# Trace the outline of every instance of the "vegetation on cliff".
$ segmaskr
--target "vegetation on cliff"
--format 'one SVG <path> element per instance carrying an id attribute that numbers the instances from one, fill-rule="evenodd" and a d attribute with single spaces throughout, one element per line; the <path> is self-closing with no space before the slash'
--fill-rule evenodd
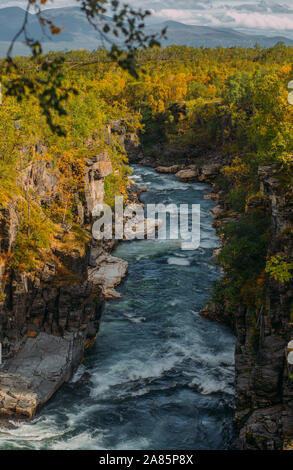
<path id="1" fill-rule="evenodd" d="M 20 102 L 14 97 L 4 97 L 0 110 L 0 206 L 3 210 L 14 203 L 18 216 L 18 228 L 16 241 L 9 256 L 9 265 L 15 270 L 32 272 L 39 268 L 44 255 L 44 249 L 48 248 L 52 242 L 52 236 L 60 231 L 60 225 L 69 224 L 79 224 L 78 205 L 84 200 L 86 191 L 85 174 L 87 161 L 99 154 L 105 152 L 112 162 L 113 174 L 108 176 L 105 184 L 106 202 L 111 203 L 115 194 L 126 194 L 128 168 L 125 152 L 118 132 L 110 135 L 108 129 L 112 122 L 122 122 L 126 132 L 136 131 L 140 126 L 138 114 L 129 107 L 125 99 L 120 99 L 123 93 L 123 77 L 127 73 L 121 71 L 116 75 L 118 67 L 107 60 L 105 51 L 97 53 L 98 62 L 90 69 L 79 67 L 80 61 L 92 59 L 90 54 L 77 52 L 69 54 L 64 65 L 64 82 L 74 90 L 78 88 L 78 93 L 72 93 L 66 104 L 66 115 L 62 116 L 55 115 L 55 121 L 67 131 L 63 137 L 59 135 L 48 126 L 37 99 L 29 95 Z M 54 190 L 40 198 L 33 188 L 28 189 L 26 176 L 30 169 L 42 162 L 47 171 L 56 177 Z M 33 68 L 30 61 L 20 57 L 17 61 L 19 67 L 32 75 L 41 75 L 36 64 Z M 1 211 L 1 219 L 6 218 L 5 212 Z"/>
<path id="2" fill-rule="evenodd" d="M 44 274 L 55 290 L 66 284 L 67 306 L 60 321 L 55 322 L 56 306 L 51 302 L 49 310 L 53 319 L 53 332 L 64 331 L 71 313 L 75 286 L 86 273 L 89 261 L 85 254 L 89 228 L 80 223 L 84 200 L 87 196 L 86 180 L 88 168 L 100 162 L 95 157 L 107 153 L 114 171 L 105 178 L 105 202 L 113 204 L 115 194 L 126 195 L 129 171 L 123 140 L 124 134 L 140 132 L 144 153 L 153 152 L 155 157 L 163 146 L 170 146 L 200 168 L 210 156 L 215 157 L 218 176 L 214 182 L 221 204 L 216 221 L 218 233 L 224 240 L 217 260 L 225 272 L 214 290 L 213 300 L 220 314 L 225 313 L 236 327 L 239 339 L 236 359 L 239 420 L 245 419 L 252 410 L 261 411 L 264 417 L 253 416 L 245 438 L 251 448 L 281 448 L 280 432 L 272 430 L 272 434 L 278 434 L 276 444 L 266 438 L 260 444 L 258 434 L 267 436 L 267 428 L 274 428 L 275 418 L 260 432 L 250 430 L 273 414 L 276 405 L 291 396 L 284 369 L 284 349 L 292 332 L 293 316 L 292 291 L 293 261 L 292 179 L 293 129 L 293 107 L 287 103 L 288 83 L 292 78 L 293 49 L 280 45 L 270 49 L 194 49 L 186 47 L 161 48 L 137 52 L 135 59 L 140 66 L 138 75 L 134 76 L 117 66 L 102 49 L 93 53 L 82 51 L 66 53 L 64 62 L 60 60 L 63 86 L 71 91 L 65 105 L 66 115 L 53 114 L 54 123 L 67 132 L 60 136 L 49 127 L 38 100 L 29 91 L 21 103 L 15 96 L 5 97 L 0 109 L 0 234 L 5 236 L 0 241 L 0 303 L 6 302 L 10 311 L 13 297 L 6 299 L 1 291 L 7 278 L 16 288 L 23 273 L 30 273 L 33 280 L 52 246 L 55 258 Z M 31 77 L 46 81 L 46 71 L 38 66 L 43 61 L 58 61 L 62 54 L 53 54 L 33 60 L 16 58 L 17 67 Z M 80 295 L 84 298 L 86 314 L 88 301 L 97 302 L 85 286 L 76 294 L 73 327 L 81 328 Z M 43 168 L 51 179 L 48 192 L 43 188 L 42 197 L 33 182 Z M 285 412 L 284 430 L 293 428 Z M 8 82 L 17 78 L 17 72 L 13 71 L 5 78 Z M 16 303 L 15 312 L 24 312 L 23 303 Z M 35 334 L 39 327 L 29 324 L 29 334 Z M 47 300 L 44 304 L 47 319 Z M 66 258 L 70 258 L 70 267 L 66 263 Z M 13 239 L 11 246 L 6 240 Z"/>
<path id="3" fill-rule="evenodd" d="M 292 262 L 290 253 L 285 252 L 269 253 L 270 235 L 269 205 L 265 195 L 259 192 L 260 184 L 258 170 L 260 166 L 272 166 L 271 176 L 277 179 L 279 191 L 288 202 L 292 200 L 293 166 L 293 107 L 288 104 L 288 84 L 292 77 L 292 48 L 280 45 L 263 50 L 257 47 L 250 49 L 237 48 L 208 50 L 204 49 L 196 50 L 186 47 L 176 47 L 154 50 L 139 56 L 145 72 L 140 81 L 133 86 L 135 99 L 141 110 L 145 131 L 142 138 L 146 149 L 151 148 L 155 142 L 171 143 L 174 147 L 181 147 L 187 155 L 191 148 L 195 164 L 198 157 L 203 162 L 205 153 L 221 156 L 222 169 L 216 181 L 216 186 L 221 195 L 227 217 L 218 226 L 218 232 L 223 237 L 224 245 L 217 262 L 224 268 L 224 276 L 215 289 L 214 300 L 221 307 L 226 306 L 232 317 L 240 306 L 254 309 L 256 314 L 263 305 L 269 277 L 285 284 L 292 279 Z M 292 238 L 292 229 L 288 228 L 287 236 Z"/>
<path id="4" fill-rule="evenodd" d="M 36 265 L 34 252 L 48 245 L 51 233 L 58 229 L 58 224 L 78 222 L 77 204 L 84 196 L 84 180 L 85 162 L 92 156 L 105 150 L 109 153 L 114 171 L 105 179 L 106 202 L 113 203 L 115 194 L 126 194 L 128 169 L 126 156 L 121 144 L 119 132 L 110 139 L 106 127 L 117 119 L 130 132 L 141 132 L 144 148 L 158 141 L 170 142 L 175 147 L 197 148 L 200 156 L 208 152 L 217 152 L 223 156 L 226 163 L 217 181 L 218 187 L 223 193 L 227 210 L 237 213 L 237 221 L 225 227 L 225 246 L 219 258 L 229 279 L 227 296 L 235 302 L 258 290 L 267 272 L 285 282 L 291 275 L 291 264 L 280 252 L 279 258 L 266 260 L 269 235 L 265 209 L 266 203 L 258 193 L 259 189 L 257 170 L 260 165 L 275 164 L 280 170 L 279 176 L 284 192 L 289 192 L 292 180 L 293 126 L 293 107 L 287 104 L 287 86 L 292 76 L 292 48 L 280 45 L 269 49 L 196 49 L 185 47 L 156 48 L 137 52 L 136 59 L 139 69 L 139 76 L 133 76 L 112 62 L 104 49 L 95 52 L 75 51 L 66 54 L 62 67 L 62 84 L 72 92 L 65 106 L 67 115 L 54 114 L 54 122 L 67 132 L 61 137 L 50 129 L 37 99 L 27 89 L 27 96 L 20 103 L 15 96 L 5 98 L 1 107 L 0 137 L 0 202 L 3 207 L 13 199 L 18 199 L 18 211 L 23 215 L 13 258 L 13 267 L 22 266 L 31 270 Z M 55 194 L 47 205 L 39 206 L 36 195 L 27 193 L 21 176 L 30 163 L 39 159 L 44 160 L 60 173 Z M 22 58 L 16 59 L 17 68 L 27 75 L 46 81 L 46 71 L 38 66 L 43 60 L 55 62 L 62 55 L 58 53 L 52 53 L 45 57 L 39 57 L 34 61 Z M 4 80 L 4 84 L 17 78 L 17 71 L 12 71 Z M 225 279 L 221 285 L 222 296 L 226 290 Z"/>

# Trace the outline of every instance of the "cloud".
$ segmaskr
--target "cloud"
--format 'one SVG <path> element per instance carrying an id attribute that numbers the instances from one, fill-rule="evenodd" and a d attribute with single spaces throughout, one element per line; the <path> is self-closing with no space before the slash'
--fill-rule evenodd
<path id="1" fill-rule="evenodd" d="M 289 15 L 277 15 L 256 13 L 239 13 L 235 11 L 231 11 L 228 15 L 233 21 L 234 27 L 243 28 L 250 28 L 264 30 L 289 30 L 293 29 L 293 14 Z"/>
<path id="2" fill-rule="evenodd" d="M 218 27 L 224 27 L 244 30 L 265 31 L 269 34 L 276 32 L 289 31 L 293 31 L 293 7 L 289 6 L 285 1 L 267 0 L 121 0 L 122 3 L 129 3 L 136 8 L 149 9 L 153 12 L 152 21 L 157 21 L 173 20 L 188 24 L 202 25 Z M 80 5 L 76 0 L 49 0 L 45 7 L 59 7 L 75 5 Z M 26 6 L 26 0 L 0 0 L 0 7 L 16 5 L 21 6 Z"/>
<path id="3" fill-rule="evenodd" d="M 292 8 L 285 4 L 283 4 L 268 2 L 264 0 L 263 0 L 258 3 L 242 3 L 233 7 L 237 11 L 258 12 L 262 13 L 266 12 L 271 13 L 280 13 L 282 14 L 287 13 L 292 14 L 293 12 Z"/>
<path id="4" fill-rule="evenodd" d="M 186 0 L 185 4 L 185 8 L 179 7 L 181 2 L 178 0 L 176 8 L 172 7 L 173 0 L 168 2 L 170 8 L 162 8 L 158 10 L 153 9 L 153 13 L 154 17 L 164 20 L 170 19 L 188 24 L 202 25 L 218 27 L 224 27 L 237 29 L 266 31 L 270 33 L 284 31 L 293 30 L 293 10 L 288 5 L 265 1 L 253 2 L 248 2 L 244 3 L 230 0 L 225 2 L 214 1 L 211 8 L 205 4 L 205 9 L 200 1 L 191 8 L 186 8 L 188 4 L 193 3 Z"/>
<path id="5" fill-rule="evenodd" d="M 200 20 L 202 14 L 198 14 L 198 10 L 194 10 L 182 9 L 184 10 L 176 9 L 163 9 L 159 11 L 152 10 L 153 15 L 164 20 L 170 19 L 175 21 L 179 21 L 185 23 L 190 23 L 194 24 L 194 21 Z M 208 15 L 204 15 L 205 17 Z"/>

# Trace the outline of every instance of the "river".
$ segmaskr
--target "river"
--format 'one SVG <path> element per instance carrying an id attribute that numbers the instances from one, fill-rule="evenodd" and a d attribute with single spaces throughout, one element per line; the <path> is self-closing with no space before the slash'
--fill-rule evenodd
<path id="1" fill-rule="evenodd" d="M 29 423 L 12 422 L 0 428 L 0 449 L 154 449 L 194 450 L 205 449 L 228 449 L 233 447 L 234 438 L 233 425 L 234 393 L 234 357 L 235 337 L 225 326 L 202 319 L 199 313 L 209 297 L 214 280 L 220 275 L 211 262 L 212 251 L 220 245 L 212 225 L 212 217 L 210 210 L 215 203 L 202 197 L 211 190 L 207 185 L 196 183 L 185 184 L 178 181 L 175 176 L 158 174 L 152 169 L 135 166 L 133 177 L 138 184 L 149 189 L 143 196 L 143 202 L 160 203 L 192 203 L 201 205 L 201 243 L 199 249 L 192 251 L 182 251 L 178 242 L 173 240 L 145 240 L 120 243 L 114 255 L 129 261 L 129 275 L 118 289 L 122 294 L 121 300 L 107 301 L 97 342 L 89 351 L 70 383 L 66 384 L 43 409 L 38 417 Z"/>

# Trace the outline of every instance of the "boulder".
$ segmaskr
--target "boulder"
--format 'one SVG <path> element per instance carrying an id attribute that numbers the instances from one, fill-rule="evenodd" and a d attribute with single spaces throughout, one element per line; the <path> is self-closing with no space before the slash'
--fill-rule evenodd
<path id="1" fill-rule="evenodd" d="M 177 173 L 180 169 L 180 165 L 173 165 L 171 166 L 159 166 L 155 168 L 156 172 L 160 173 L 173 174 Z"/>
<path id="2" fill-rule="evenodd" d="M 180 170 L 180 171 L 176 173 L 176 177 L 182 182 L 191 182 L 195 181 L 198 175 L 198 171 L 196 169 L 186 168 L 188 169 Z"/>
<path id="3" fill-rule="evenodd" d="M 121 281 L 125 276 L 127 272 L 128 268 L 128 264 L 126 261 L 108 254 L 104 253 L 99 257 L 96 261 L 98 267 L 93 269 L 89 269 L 89 278 L 95 285 L 99 285 L 101 287 L 103 296 L 106 299 L 116 299 L 122 295 L 116 291 L 115 288 Z"/>
<path id="4" fill-rule="evenodd" d="M 217 205 L 217 206 L 211 209 L 212 214 L 216 217 L 219 217 L 224 211 L 224 209 L 219 205 Z"/>
<path id="5" fill-rule="evenodd" d="M 199 177 L 199 181 L 203 182 L 204 181 L 210 182 L 214 180 L 219 174 L 222 164 L 220 163 L 212 163 L 204 165 L 201 169 L 200 175 Z"/>
<path id="6" fill-rule="evenodd" d="M 0 375 L 0 414 L 4 416 L 22 416 L 31 419 L 35 415 L 37 407 L 39 404 L 39 399 L 37 395 L 33 390 L 31 382 L 21 377 L 20 375 L 1 372 Z"/>

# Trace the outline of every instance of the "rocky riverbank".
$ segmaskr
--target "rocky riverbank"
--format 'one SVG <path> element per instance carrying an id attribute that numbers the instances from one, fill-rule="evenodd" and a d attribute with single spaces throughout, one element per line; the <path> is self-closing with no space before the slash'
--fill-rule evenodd
<path id="1" fill-rule="evenodd" d="M 85 173 L 85 191 L 84 198 L 79 200 L 77 207 L 79 224 L 74 226 L 67 223 L 61 224 L 51 238 L 50 247 L 42 249 L 42 261 L 34 274 L 15 270 L 11 261 L 13 251 L 21 223 L 21 215 L 18 208 L 19 196 L 0 210 L 0 240 L 1 244 L 0 275 L 0 340 L 2 347 L 2 364 L 0 370 L 0 415 L 32 418 L 42 405 L 44 405 L 62 384 L 70 379 L 74 370 L 83 358 L 84 351 L 95 342 L 98 333 L 100 320 L 103 311 L 104 299 L 115 298 L 119 295 L 114 288 L 127 273 L 127 262 L 111 256 L 111 252 L 114 247 L 114 241 L 99 241 L 92 238 L 91 228 L 94 221 L 93 210 L 95 205 L 103 203 L 105 194 L 104 186 L 106 176 L 112 173 L 113 168 L 106 150 L 86 160 Z M 23 171 L 19 184 L 24 194 L 34 194 L 34 203 L 42 207 L 51 202 L 53 198 L 58 198 L 58 183 L 62 176 L 53 164 L 41 158 L 27 166 Z M 122 145 L 129 141 L 133 146 L 136 139 L 115 122 L 107 127 L 107 134 L 110 143 L 112 133 L 118 133 Z M 132 186 L 129 198 L 137 200 L 137 193 Z M 39 148 L 39 154 L 45 153 L 46 149 Z M 80 199 L 77 191 L 74 197 Z"/>

